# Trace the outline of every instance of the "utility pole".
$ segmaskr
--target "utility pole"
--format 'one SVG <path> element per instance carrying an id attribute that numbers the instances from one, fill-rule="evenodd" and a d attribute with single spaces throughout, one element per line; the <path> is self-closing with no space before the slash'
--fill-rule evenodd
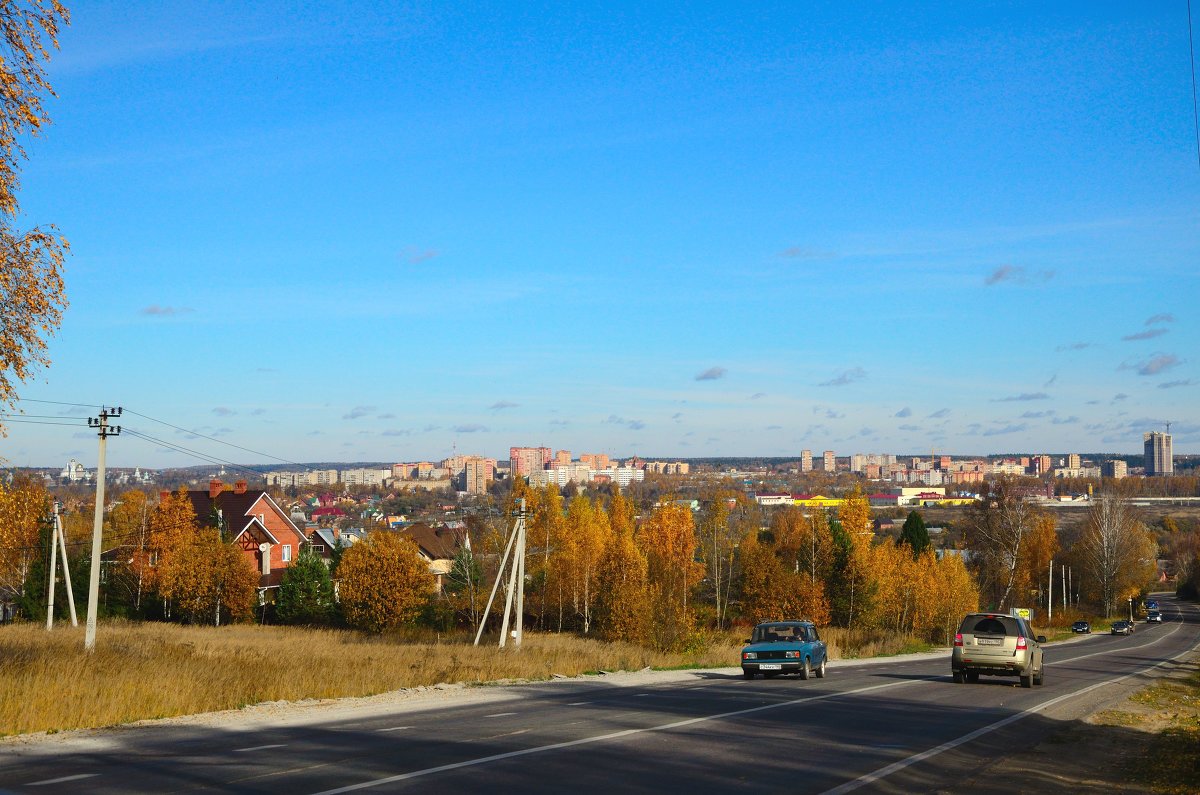
<path id="1" fill-rule="evenodd" d="M 1064 563 L 1061 567 L 1061 581 L 1063 593 L 1062 600 L 1063 598 L 1063 605 L 1064 611 L 1068 608 L 1068 597 L 1069 587 L 1067 571 L 1067 568 Z"/>
<path id="2" fill-rule="evenodd" d="M 1053 567 L 1053 559 L 1051 559 L 1049 565 L 1049 573 L 1048 588 L 1047 605 L 1048 609 L 1047 624 L 1049 625 L 1052 619 L 1053 603 L 1053 576 L 1054 572 Z"/>
<path id="3" fill-rule="evenodd" d="M 509 630 L 509 624 L 515 601 L 516 605 L 516 615 L 514 635 L 514 643 L 519 649 L 523 635 L 523 597 L 525 573 L 525 549 L 526 545 L 525 518 L 525 501 L 522 497 L 518 502 L 515 521 L 509 536 L 484 613 L 480 621 L 473 645 L 478 645 L 481 637 L 497 591 L 504 578 L 506 568 L 510 565 L 505 607 L 499 643 L 499 647 L 505 647 Z"/>
<path id="4" fill-rule="evenodd" d="M 121 416 L 122 411 L 121 407 L 110 409 L 102 407 L 98 418 L 88 418 L 89 427 L 97 429 L 99 439 L 97 477 L 96 501 L 94 515 L 91 563 L 89 575 L 88 609 L 85 634 L 85 651 L 92 652 L 95 646 L 102 544 L 102 528 L 105 486 L 105 463 L 106 441 L 109 436 L 119 435 L 121 426 L 109 427 L 108 418 Z"/>
<path id="5" fill-rule="evenodd" d="M 73 594 L 73 586 L 70 578 L 69 567 L 65 538 L 62 530 L 60 512 L 62 504 L 56 501 L 53 505 L 53 521 L 52 540 L 50 556 L 48 604 L 46 627 L 48 631 L 52 629 L 55 603 L 56 567 L 58 551 L 61 550 L 65 586 L 67 591 L 68 601 L 72 626 L 78 625 Z"/>

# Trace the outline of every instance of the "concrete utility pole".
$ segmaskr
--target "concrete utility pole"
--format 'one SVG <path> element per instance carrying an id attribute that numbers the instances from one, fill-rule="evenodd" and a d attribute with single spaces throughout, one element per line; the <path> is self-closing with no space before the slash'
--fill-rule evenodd
<path id="1" fill-rule="evenodd" d="M 1052 619 L 1053 605 L 1053 576 L 1054 572 L 1053 565 L 1053 559 L 1051 559 L 1049 565 L 1048 592 L 1047 601 L 1048 613 L 1047 620 L 1048 626 Z"/>
<path id="2" fill-rule="evenodd" d="M 105 486 L 105 463 L 106 441 L 109 436 L 119 435 L 121 426 L 111 427 L 107 423 L 110 417 L 119 417 L 123 411 L 120 407 L 109 409 L 102 407 L 98 418 L 88 418 L 89 427 L 96 428 L 99 439 L 96 499 L 94 515 L 92 552 L 89 576 L 88 610 L 85 634 L 85 650 L 91 652 L 95 646 L 102 544 L 102 528 Z"/>
<path id="3" fill-rule="evenodd" d="M 60 549 L 63 563 L 64 582 L 67 592 L 72 627 L 78 625 L 66 547 L 65 537 L 62 530 L 60 513 L 61 503 L 56 501 L 53 505 L 53 521 L 52 540 L 50 556 L 49 581 L 49 587 L 46 628 L 49 632 L 52 628 L 55 603 L 56 559 Z"/>
<path id="4" fill-rule="evenodd" d="M 473 645 L 478 645 L 481 637 L 497 591 L 504 578 L 506 567 L 510 565 L 510 555 L 512 556 L 507 587 L 506 601 L 499 644 L 502 649 L 506 644 L 514 599 L 516 603 L 516 620 L 514 634 L 514 645 L 520 646 L 523 636 L 523 597 L 525 574 L 525 499 L 518 499 L 516 516 L 485 610 L 481 619 Z"/>

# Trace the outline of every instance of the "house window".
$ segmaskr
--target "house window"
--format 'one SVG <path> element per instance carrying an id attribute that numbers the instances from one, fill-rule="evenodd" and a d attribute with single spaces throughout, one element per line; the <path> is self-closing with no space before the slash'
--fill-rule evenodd
<path id="1" fill-rule="evenodd" d="M 311 548 L 313 552 L 319 554 L 323 554 L 325 550 L 324 545 L 320 544 L 312 544 Z"/>
<path id="2" fill-rule="evenodd" d="M 291 545 L 289 544 L 287 545 L 283 545 L 282 550 L 282 562 L 287 563 L 291 561 Z"/>

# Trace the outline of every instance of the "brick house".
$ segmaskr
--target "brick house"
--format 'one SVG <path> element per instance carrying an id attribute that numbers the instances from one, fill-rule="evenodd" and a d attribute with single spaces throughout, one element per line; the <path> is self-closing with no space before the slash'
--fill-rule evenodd
<path id="1" fill-rule="evenodd" d="M 286 512 L 265 491 L 248 489 L 246 481 L 239 481 L 229 488 L 219 480 L 211 480 L 207 491 L 199 490 L 188 491 L 188 496 L 200 525 L 211 527 L 222 527 L 226 539 L 238 545 L 260 574 L 259 588 L 261 596 L 268 601 L 274 601 L 273 591 L 277 589 L 284 571 L 296 558 L 303 544 L 309 543 L 304 534 L 292 521 Z"/>

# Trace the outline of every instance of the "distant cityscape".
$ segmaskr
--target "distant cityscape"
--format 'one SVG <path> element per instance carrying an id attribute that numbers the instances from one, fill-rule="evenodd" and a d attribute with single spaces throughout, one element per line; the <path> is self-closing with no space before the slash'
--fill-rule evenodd
<path id="1" fill-rule="evenodd" d="M 353 486 L 414 488 L 428 490 L 452 489 L 471 495 L 486 494 L 490 483 L 517 475 L 525 477 L 531 486 L 614 483 L 623 488 L 645 479 L 646 475 L 688 475 L 695 464 L 682 460 L 645 460 L 635 456 L 621 460 L 602 453 L 581 453 L 576 459 L 569 450 L 512 446 L 507 460 L 478 455 L 455 455 L 439 461 L 400 462 L 385 466 L 308 467 L 298 470 L 270 470 L 259 473 L 265 486 L 283 488 Z M 900 456 L 888 453 L 857 453 L 839 457 L 834 450 L 824 450 L 815 458 L 813 450 L 801 450 L 797 466 L 790 470 L 797 474 L 851 472 L 868 480 L 933 487 L 978 484 L 992 476 L 1003 475 L 1081 479 L 1170 476 L 1176 473 L 1170 433 L 1145 432 L 1142 466 L 1131 466 L 1126 457 L 1104 456 L 1085 459 L 1081 454 L 962 457 L 932 453 L 926 456 Z M 47 482 L 84 483 L 94 481 L 95 471 L 72 458 L 61 471 L 38 470 Z M 155 469 L 109 469 L 105 480 L 116 485 L 140 486 L 155 483 L 160 479 Z"/>

